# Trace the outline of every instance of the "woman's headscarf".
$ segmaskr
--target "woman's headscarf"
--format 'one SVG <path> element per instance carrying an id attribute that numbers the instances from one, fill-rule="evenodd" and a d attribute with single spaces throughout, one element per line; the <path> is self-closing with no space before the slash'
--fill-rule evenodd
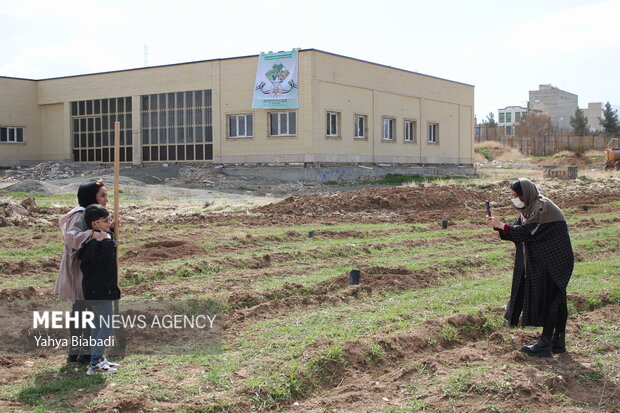
<path id="1" fill-rule="evenodd" d="M 84 211 L 87 206 L 98 203 L 96 201 L 96 196 L 99 190 L 104 184 L 102 180 L 99 180 L 87 183 L 79 186 L 77 195 L 79 206 L 75 207 L 61 218 L 59 220 L 59 225 L 64 238 L 68 229 L 68 224 L 73 214 L 80 211 Z"/>
<path id="2" fill-rule="evenodd" d="M 527 178 L 519 178 L 518 180 L 521 187 L 521 195 L 522 199 L 525 204 L 525 207 L 520 209 L 524 223 L 529 222 L 533 222 L 539 224 L 561 221 L 565 221 L 565 218 L 561 210 L 549 199 L 539 194 L 539 192 L 535 185 Z"/>
<path id="3" fill-rule="evenodd" d="M 77 193 L 78 201 L 79 205 L 85 208 L 90 205 L 97 203 L 96 196 L 100 188 L 104 186 L 103 181 L 99 180 L 95 182 L 91 182 L 84 184 L 80 185 Z"/>

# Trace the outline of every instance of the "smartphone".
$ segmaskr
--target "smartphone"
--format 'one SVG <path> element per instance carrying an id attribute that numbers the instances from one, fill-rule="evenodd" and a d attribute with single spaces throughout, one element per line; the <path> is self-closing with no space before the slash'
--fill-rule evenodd
<path id="1" fill-rule="evenodd" d="M 490 204 L 490 201 L 486 200 L 485 203 L 486 210 L 487 216 L 492 216 Z"/>

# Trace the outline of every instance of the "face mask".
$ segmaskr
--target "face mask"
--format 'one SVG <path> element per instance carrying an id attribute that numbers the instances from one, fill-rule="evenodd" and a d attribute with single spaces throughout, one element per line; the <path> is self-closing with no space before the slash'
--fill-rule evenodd
<path id="1" fill-rule="evenodd" d="M 518 198 L 512 198 L 512 202 L 516 208 L 520 209 L 525 207 L 525 205 L 523 201 L 522 201 Z"/>

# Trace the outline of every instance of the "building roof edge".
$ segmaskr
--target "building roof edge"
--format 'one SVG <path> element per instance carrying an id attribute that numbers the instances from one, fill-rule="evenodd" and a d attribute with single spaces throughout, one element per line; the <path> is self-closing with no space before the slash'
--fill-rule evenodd
<path id="1" fill-rule="evenodd" d="M 475 85 L 443 78 L 422 73 L 408 70 L 395 67 L 387 65 L 365 60 L 351 57 L 321 50 L 319 49 L 304 49 L 300 51 L 314 51 L 330 55 L 348 59 L 370 64 L 388 68 L 409 73 L 411 73 L 440 80 L 446 81 L 463 85 L 473 87 L 475 87 Z"/>
<path id="2" fill-rule="evenodd" d="M 17 80 L 34 81 L 38 81 L 35 79 L 23 78 L 8 76 L 0 76 L 0 79 L 10 79 Z"/>
<path id="3" fill-rule="evenodd" d="M 98 75 L 126 72 L 141 70 L 155 69 L 176 66 L 229 60 L 258 57 L 259 54 L 248 55 L 222 58 L 209 59 L 193 61 L 141 67 L 106 71 L 54 77 L 35 79 L 17 78 L 0 76 L 0 78 L 6 78 L 26 80 L 37 81 L 42 81 L 62 79 Z M 316 52 L 338 57 L 374 65 L 427 77 L 467 86 L 472 87 L 476 86 L 466 83 L 443 78 L 422 73 L 395 67 L 366 60 L 351 57 L 318 49 L 310 48 L 306 49 L 299 49 L 298 52 Z"/>

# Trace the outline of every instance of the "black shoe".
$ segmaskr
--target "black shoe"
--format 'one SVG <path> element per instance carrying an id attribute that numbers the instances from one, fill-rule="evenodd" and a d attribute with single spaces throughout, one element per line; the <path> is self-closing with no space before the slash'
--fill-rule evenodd
<path id="1" fill-rule="evenodd" d="M 532 345 L 528 346 L 524 346 L 519 350 L 530 356 L 548 358 L 552 357 L 552 349 L 551 338 L 546 336 L 541 335 L 538 342 Z"/>
<path id="2" fill-rule="evenodd" d="M 551 343 L 552 345 L 552 353 L 555 354 L 560 354 L 566 352 L 565 333 L 554 333 L 552 339 Z"/>

